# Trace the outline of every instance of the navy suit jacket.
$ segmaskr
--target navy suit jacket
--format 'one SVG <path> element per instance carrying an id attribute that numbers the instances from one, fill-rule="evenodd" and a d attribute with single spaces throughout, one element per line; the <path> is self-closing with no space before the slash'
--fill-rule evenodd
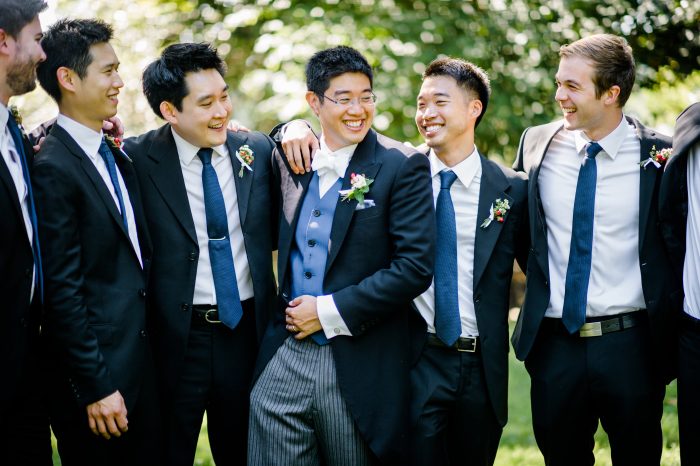
<path id="1" fill-rule="evenodd" d="M 528 173 L 528 204 L 531 247 L 527 264 L 525 298 L 512 339 L 518 359 L 525 360 L 533 347 L 541 322 L 550 300 L 548 250 L 546 220 L 540 197 L 538 178 L 540 167 L 553 137 L 564 127 L 562 121 L 526 129 L 522 136 L 514 169 Z M 674 320 L 670 311 L 673 291 L 668 258 L 659 226 L 658 209 L 658 194 L 663 171 L 650 165 L 645 168 L 640 167 L 639 228 L 639 261 L 641 269 L 643 291 L 650 327 L 660 371 L 667 377 L 672 377 L 672 358 Z M 628 122 L 635 126 L 640 143 L 640 162 L 649 159 L 652 146 L 659 150 L 671 146 L 671 139 L 644 126 L 635 119 L 627 117 Z"/>
<path id="2" fill-rule="evenodd" d="M 45 283 L 45 321 L 43 332 L 47 334 L 53 373 L 51 377 L 59 402 L 55 404 L 60 410 L 95 402 L 119 390 L 124 398 L 127 410 L 131 410 L 141 394 L 143 382 L 154 371 L 146 325 L 146 285 L 150 253 L 150 240 L 147 233 L 138 185 L 132 164 L 114 150 L 116 162 L 126 185 L 134 212 L 143 263 L 142 268 L 112 196 L 93 163 L 70 135 L 58 125 L 54 125 L 34 161 L 33 184 L 36 199 Z"/>
<path id="3" fill-rule="evenodd" d="M 375 201 L 375 207 L 355 211 L 357 200 L 343 201 L 339 197 L 333 221 L 323 289 L 333 296 L 335 304 L 353 336 L 341 336 L 330 339 L 341 392 L 363 437 L 375 454 L 385 463 L 399 462 L 404 446 L 408 404 L 409 368 L 418 356 L 426 325 L 412 306 L 412 299 L 427 289 L 433 277 L 435 221 L 427 157 L 371 130 L 358 146 L 347 169 L 342 189 L 350 188 L 350 173 L 363 174 L 374 181 L 365 197 Z M 281 185 L 281 206 L 279 214 L 279 265 L 280 301 L 263 340 L 256 372 L 256 378 L 290 333 L 285 329 L 284 311 L 291 297 L 284 285 L 289 282 L 290 256 L 300 209 L 313 173 L 295 175 L 290 171 L 285 156 L 276 150 L 272 165 Z"/>
<path id="4" fill-rule="evenodd" d="M 177 384 L 184 359 L 191 325 L 193 297 L 199 253 L 197 238 L 176 146 L 170 125 L 166 124 L 158 129 L 125 141 L 124 149 L 133 159 L 142 194 L 150 234 L 154 244 L 149 291 L 149 297 L 154 319 L 151 326 L 158 373 L 166 403 L 172 388 Z M 229 133 L 226 144 L 232 161 L 242 231 L 254 289 L 256 334 L 261 339 L 268 321 L 275 295 L 275 286 L 272 268 L 272 251 L 275 245 L 276 191 L 270 171 L 270 158 L 274 143 L 262 133 Z M 242 164 L 234 155 L 246 143 L 254 151 L 253 171 L 244 170 L 244 177 L 237 176 Z"/>

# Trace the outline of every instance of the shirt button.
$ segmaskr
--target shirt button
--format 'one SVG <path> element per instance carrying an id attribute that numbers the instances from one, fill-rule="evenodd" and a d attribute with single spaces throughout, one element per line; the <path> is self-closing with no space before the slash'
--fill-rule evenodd
<path id="1" fill-rule="evenodd" d="M 339 335 L 341 332 L 340 328 L 334 328 L 334 330 L 333 330 L 336 335 Z"/>
<path id="2" fill-rule="evenodd" d="M 315 210 L 312 211 L 312 215 L 315 217 L 319 217 L 321 214 L 320 210 L 315 209 Z"/>
<path id="3" fill-rule="evenodd" d="M 309 240 L 308 243 L 307 243 L 309 247 L 314 247 L 316 244 L 316 240 Z"/>
<path id="4" fill-rule="evenodd" d="M 304 273 L 304 276 L 306 279 L 310 279 L 312 276 L 311 272 L 308 272 L 308 271 Z"/>

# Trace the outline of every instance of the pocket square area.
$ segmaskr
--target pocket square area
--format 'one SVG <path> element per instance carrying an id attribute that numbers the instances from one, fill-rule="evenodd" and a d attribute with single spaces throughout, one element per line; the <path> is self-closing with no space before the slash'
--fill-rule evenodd
<path id="1" fill-rule="evenodd" d="M 375 207 L 375 201 L 371 199 L 365 199 L 360 203 L 359 201 L 354 210 L 362 210 L 370 208 Z"/>

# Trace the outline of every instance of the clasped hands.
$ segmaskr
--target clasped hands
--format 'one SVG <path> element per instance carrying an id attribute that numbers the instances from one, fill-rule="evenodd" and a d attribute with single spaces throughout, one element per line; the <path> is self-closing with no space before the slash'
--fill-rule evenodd
<path id="1" fill-rule="evenodd" d="M 298 340 L 303 339 L 316 332 L 322 329 L 317 310 L 317 301 L 316 297 L 306 295 L 302 295 L 290 301 L 288 306 L 285 311 L 286 327 L 287 330 L 295 333 L 294 337 Z"/>

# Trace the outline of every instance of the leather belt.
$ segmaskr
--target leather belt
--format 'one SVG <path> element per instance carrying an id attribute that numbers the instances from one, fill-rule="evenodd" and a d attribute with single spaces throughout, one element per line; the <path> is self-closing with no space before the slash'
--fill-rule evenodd
<path id="1" fill-rule="evenodd" d="M 478 349 L 478 337 L 460 337 L 452 346 L 448 346 L 433 333 L 428 333 L 427 338 L 427 344 L 430 346 L 439 347 L 445 349 L 453 349 L 459 352 L 477 353 Z"/>
<path id="2" fill-rule="evenodd" d="M 218 324 L 222 322 L 219 318 L 217 305 L 192 305 L 192 317 L 193 321 L 206 323 L 213 324 Z"/>
<path id="3" fill-rule="evenodd" d="M 584 323 L 578 332 L 571 335 L 585 338 L 596 337 L 620 331 L 638 326 L 642 324 L 645 317 L 643 312 L 639 311 L 608 317 L 602 318 L 598 320 Z M 543 330 L 558 333 L 569 334 L 562 322 L 560 318 L 544 318 L 542 322 L 543 326 Z"/>

